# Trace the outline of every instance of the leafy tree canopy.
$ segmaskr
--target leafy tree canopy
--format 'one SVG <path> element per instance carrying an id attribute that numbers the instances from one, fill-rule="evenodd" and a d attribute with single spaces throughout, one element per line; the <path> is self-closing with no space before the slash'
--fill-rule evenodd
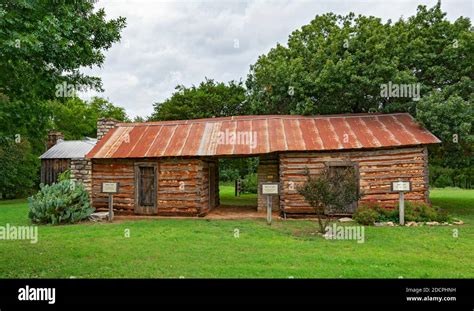
<path id="1" fill-rule="evenodd" d="M 12 99 L 53 99 L 55 95 L 56 85 L 66 82 L 79 88 L 90 88 L 102 90 L 100 78 L 87 76 L 78 71 L 82 67 L 100 66 L 104 61 L 103 51 L 110 48 L 112 44 L 120 39 L 120 32 L 125 26 L 125 19 L 121 17 L 106 21 L 104 9 L 94 10 L 94 1 L 83 0 L 75 1 L 32 1 L 4 0 L 0 6 L 0 73 L 0 91 Z"/>
<path id="2" fill-rule="evenodd" d="M 14 126 L 2 126 L 1 136 L 10 136 L 22 133 L 27 136 L 32 144 L 34 153 L 41 154 L 51 111 L 47 107 L 46 100 L 55 100 L 64 102 L 69 99 L 67 91 L 90 89 L 102 90 L 100 78 L 88 76 L 79 72 L 82 67 L 100 66 L 104 60 L 103 52 L 120 39 L 120 32 L 126 25 L 123 17 L 106 21 L 104 9 L 94 10 L 94 1 L 83 0 L 75 1 L 49 1 L 3 0 L 0 7 L 0 89 L 5 105 L 0 106 L 0 118 Z M 59 92 L 58 88 L 65 88 Z"/>
<path id="3" fill-rule="evenodd" d="M 188 88 L 181 85 L 176 87 L 176 92 L 168 99 L 163 102 L 154 104 L 154 113 L 150 116 L 149 120 L 168 120 L 191 119 L 228 116 L 246 114 L 249 112 L 245 98 L 245 89 L 242 82 L 238 82 L 232 81 L 227 84 L 220 82 L 216 82 L 212 79 L 206 79 L 198 85 Z"/>
<path id="4" fill-rule="evenodd" d="M 381 93 L 381 86 L 390 82 L 405 85 L 419 83 L 421 96 L 427 94 L 432 90 L 458 84 L 463 87 L 462 94 L 469 94 L 469 84 L 472 86 L 474 43 L 470 20 L 466 18 L 460 18 L 453 23 L 447 21 L 439 3 L 430 9 L 420 5 L 416 15 L 405 20 L 401 19 L 394 24 L 390 20 L 383 24 L 379 18 L 350 14 L 344 17 L 330 13 L 318 16 L 308 24 L 290 34 L 287 47 L 279 44 L 267 54 L 261 56 L 251 68 L 247 82 L 252 107 L 255 113 L 264 114 L 319 114 L 382 111 L 404 111 L 415 112 L 416 101 L 406 97 L 384 97 Z M 467 79 L 470 83 L 462 83 L 463 79 Z"/>
<path id="5" fill-rule="evenodd" d="M 120 39 L 120 32 L 125 26 L 125 19 L 121 17 L 116 19 L 106 20 L 104 9 L 94 10 L 95 1 L 85 0 L 68 1 L 64 0 L 1 0 L 0 5 L 0 139 L 2 143 L 0 154 L 0 174 L 5 178 L 0 183 L 0 192 L 5 190 L 4 197 L 18 194 L 18 189 L 26 190 L 38 181 L 39 156 L 44 150 L 44 144 L 53 113 L 49 100 L 59 102 L 69 102 L 71 93 L 87 89 L 102 90 L 101 80 L 97 77 L 87 76 L 79 71 L 84 67 L 100 66 L 104 61 L 104 51 L 110 48 L 112 44 Z M 17 153 L 16 159 L 21 159 L 21 165 L 9 159 Z M 108 110 L 100 106 L 98 110 Z M 12 169 L 11 164 L 17 168 Z"/>
<path id="6" fill-rule="evenodd" d="M 95 97 L 88 102 L 81 100 L 80 98 L 74 97 L 63 103 L 62 102 L 54 101 L 49 102 L 49 107 L 52 113 L 52 123 L 51 127 L 63 133 L 66 140 L 79 139 L 86 137 L 96 137 L 97 121 L 100 118 L 113 118 L 117 120 L 126 122 L 130 121 L 125 112 L 124 108 L 115 106 L 111 103 L 103 98 Z"/>
<path id="7" fill-rule="evenodd" d="M 474 35 L 470 19 L 462 17 L 453 22 L 448 21 L 439 1 L 432 9 L 419 5 L 416 15 L 395 22 L 389 21 L 383 23 L 380 18 L 350 14 L 343 16 L 330 13 L 317 16 L 307 25 L 289 35 L 287 46 L 279 44 L 257 60 L 251 67 L 246 84 L 248 91 L 248 100 L 254 114 L 301 114 L 305 115 L 371 112 L 409 112 L 444 141 L 441 146 L 433 146 L 430 151 L 432 162 L 453 167 L 470 167 L 472 155 L 472 130 L 474 59 Z M 391 85 L 412 88 L 411 96 L 394 96 L 381 91 Z M 458 142 L 453 143 L 453 135 L 458 135 Z"/>

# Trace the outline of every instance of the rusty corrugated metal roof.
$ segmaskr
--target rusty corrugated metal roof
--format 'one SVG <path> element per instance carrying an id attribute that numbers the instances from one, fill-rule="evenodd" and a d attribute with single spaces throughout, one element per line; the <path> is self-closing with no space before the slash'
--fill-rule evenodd
<path id="1" fill-rule="evenodd" d="M 263 116 L 244 116 L 174 121 L 139 123 L 120 123 L 99 142 L 87 156 L 91 158 L 135 158 L 181 156 L 214 156 L 237 155 L 255 155 L 273 152 L 294 151 L 312 151 L 392 147 L 440 143 L 439 139 L 416 123 L 408 113 L 395 113 L 393 114 L 367 114 L 316 116 L 277 115 Z"/>

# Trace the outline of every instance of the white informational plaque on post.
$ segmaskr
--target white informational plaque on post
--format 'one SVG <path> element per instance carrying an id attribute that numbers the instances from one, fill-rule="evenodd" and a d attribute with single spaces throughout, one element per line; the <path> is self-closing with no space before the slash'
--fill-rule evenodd
<path id="1" fill-rule="evenodd" d="M 395 181 L 397 182 L 392 182 L 392 191 L 397 192 L 403 192 L 410 191 L 411 189 L 411 183 L 408 181 Z"/>
<path id="2" fill-rule="evenodd" d="M 262 194 L 265 195 L 278 195 L 279 193 L 279 183 L 263 183 L 261 184 L 262 188 Z"/>
<path id="3" fill-rule="evenodd" d="M 102 193 L 118 193 L 118 183 L 116 182 L 104 182 L 106 183 L 102 183 Z"/>

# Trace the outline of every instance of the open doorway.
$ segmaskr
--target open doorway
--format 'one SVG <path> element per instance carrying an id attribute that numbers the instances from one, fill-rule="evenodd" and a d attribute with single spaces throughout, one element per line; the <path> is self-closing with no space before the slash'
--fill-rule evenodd
<path id="1" fill-rule="evenodd" d="M 250 212 L 257 211 L 257 195 L 258 189 L 257 174 L 257 170 L 259 163 L 259 157 L 227 157 L 219 159 L 219 188 L 220 204 L 219 209 L 231 212 L 232 211 L 243 212 L 248 211 Z M 240 187 L 236 186 L 238 181 Z"/>

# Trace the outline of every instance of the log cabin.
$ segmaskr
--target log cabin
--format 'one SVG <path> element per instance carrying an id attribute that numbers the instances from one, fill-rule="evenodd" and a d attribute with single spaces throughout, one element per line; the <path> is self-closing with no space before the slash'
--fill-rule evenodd
<path id="1" fill-rule="evenodd" d="M 279 195 L 273 197 L 273 208 L 290 217 L 312 213 L 312 209 L 296 189 L 306 180 L 307 173 L 317 175 L 325 167 L 336 170 L 345 167 L 354 167 L 358 178 L 362 198 L 355 205 L 372 200 L 386 207 L 395 207 L 399 194 L 391 191 L 391 182 L 401 180 L 411 182 L 411 190 L 404 195 L 407 201 L 429 203 L 428 157 L 427 146 L 441 142 L 438 138 L 422 127 L 408 113 L 376 114 L 371 113 L 315 116 L 277 115 L 240 116 L 217 118 L 139 123 L 116 123 L 102 120 L 98 127 L 98 143 L 86 156 L 92 161 L 92 189 L 91 196 L 94 207 L 99 210 L 107 208 L 108 195 L 102 192 L 101 184 L 107 182 L 119 182 L 119 191 L 114 196 L 114 212 L 119 214 L 142 215 L 203 216 L 219 206 L 219 178 L 218 159 L 228 157 L 259 157 L 257 176 L 259 186 L 257 210 L 264 210 L 266 201 L 259 185 L 268 182 L 279 183 Z"/>

